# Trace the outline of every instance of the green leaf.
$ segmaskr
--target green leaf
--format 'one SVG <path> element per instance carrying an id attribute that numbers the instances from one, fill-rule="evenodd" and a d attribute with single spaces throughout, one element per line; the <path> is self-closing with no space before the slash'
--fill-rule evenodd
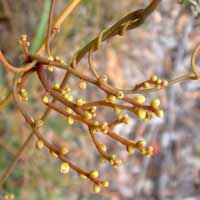
<path id="1" fill-rule="evenodd" d="M 51 1 L 49 0 L 45 0 L 44 3 L 43 10 L 41 18 L 38 29 L 30 50 L 32 54 L 33 53 L 36 53 L 38 49 L 39 49 L 45 37 L 46 32 L 47 28 L 48 19 L 50 7 Z"/>

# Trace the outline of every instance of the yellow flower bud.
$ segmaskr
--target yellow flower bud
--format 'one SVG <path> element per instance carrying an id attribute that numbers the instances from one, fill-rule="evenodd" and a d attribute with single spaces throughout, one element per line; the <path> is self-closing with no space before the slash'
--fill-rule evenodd
<path id="1" fill-rule="evenodd" d="M 94 126 L 99 126 L 99 122 L 97 121 L 95 121 L 94 124 Z"/>
<path id="2" fill-rule="evenodd" d="M 87 180 L 87 176 L 83 175 L 84 174 L 79 174 L 80 177 L 85 180 L 86 178 Z"/>
<path id="3" fill-rule="evenodd" d="M 23 87 L 20 91 L 20 93 L 24 95 L 25 97 L 27 94 L 27 90 L 24 88 Z"/>
<path id="4" fill-rule="evenodd" d="M 60 152 L 62 155 L 65 155 L 69 152 L 68 148 L 64 147 L 61 147 Z"/>
<path id="5" fill-rule="evenodd" d="M 153 119 L 153 116 L 151 112 L 147 112 L 146 114 L 146 118 L 144 119 L 151 120 Z"/>
<path id="6" fill-rule="evenodd" d="M 145 148 L 141 148 L 143 149 L 140 149 L 141 154 L 146 155 L 147 155 L 147 152 Z"/>
<path id="7" fill-rule="evenodd" d="M 108 79 L 109 78 L 105 75 L 103 75 L 98 78 L 99 82 L 103 84 L 103 83 L 107 83 Z"/>
<path id="8" fill-rule="evenodd" d="M 126 113 L 125 115 L 121 115 L 117 118 L 120 120 L 124 123 L 126 124 L 130 124 L 130 120 L 128 115 Z"/>
<path id="9" fill-rule="evenodd" d="M 103 124 L 101 126 L 101 131 L 105 134 L 107 134 L 109 130 L 109 127 L 107 122 L 103 122 Z"/>
<path id="10" fill-rule="evenodd" d="M 92 113 L 92 117 L 96 117 L 96 113 Z"/>
<path id="11" fill-rule="evenodd" d="M 109 187 L 109 182 L 107 181 L 103 181 L 102 184 L 102 186 L 107 187 Z"/>
<path id="12" fill-rule="evenodd" d="M 135 97 L 135 100 L 139 103 L 144 103 L 145 101 L 145 97 L 141 95 L 139 95 Z"/>
<path id="13" fill-rule="evenodd" d="M 64 89 L 61 90 L 61 94 L 67 99 L 66 97 L 68 97 L 67 91 Z M 67 96 L 65 97 L 65 96 Z"/>
<path id="14" fill-rule="evenodd" d="M 70 169 L 70 165 L 66 162 L 63 162 L 60 166 L 60 172 L 64 174 L 68 173 Z"/>
<path id="15" fill-rule="evenodd" d="M 74 124 L 74 120 L 70 115 L 67 119 L 68 126 L 69 125 L 73 125 Z"/>
<path id="16" fill-rule="evenodd" d="M 156 113 L 156 115 L 160 118 L 164 117 L 164 111 L 162 110 L 158 110 Z"/>
<path id="17" fill-rule="evenodd" d="M 44 144 L 42 140 L 38 140 L 36 143 L 36 148 L 38 149 L 42 149 L 44 146 Z"/>
<path id="18" fill-rule="evenodd" d="M 5 194 L 4 196 L 4 200 L 9 200 L 9 194 Z"/>
<path id="19" fill-rule="evenodd" d="M 22 78 L 20 76 L 17 80 L 17 82 L 19 85 L 22 81 Z"/>
<path id="20" fill-rule="evenodd" d="M 111 157 L 112 160 L 115 160 L 116 159 L 116 155 L 114 154 L 112 154 Z"/>
<path id="21" fill-rule="evenodd" d="M 147 82 L 144 83 L 144 88 L 149 89 L 150 88 L 150 84 Z"/>
<path id="22" fill-rule="evenodd" d="M 69 99 L 69 95 L 66 93 L 62 95 L 64 96 L 63 97 L 68 100 Z"/>
<path id="23" fill-rule="evenodd" d="M 146 115 L 146 111 L 143 109 L 138 109 L 137 114 L 138 118 L 142 120 L 145 119 Z"/>
<path id="24" fill-rule="evenodd" d="M 117 168 L 122 164 L 122 160 L 118 159 L 114 161 L 114 167 Z"/>
<path id="25" fill-rule="evenodd" d="M 132 145 L 128 145 L 127 148 L 127 152 L 130 154 L 134 154 L 135 152 L 135 147 Z"/>
<path id="26" fill-rule="evenodd" d="M 50 57 L 49 55 L 48 60 L 50 62 L 54 61 L 54 59 L 51 55 Z"/>
<path id="27" fill-rule="evenodd" d="M 55 68 L 53 65 L 48 65 L 47 69 L 48 69 L 49 72 L 53 72 Z"/>
<path id="28" fill-rule="evenodd" d="M 100 163 L 104 163 L 106 160 L 104 157 L 100 157 Z"/>
<path id="29" fill-rule="evenodd" d="M 58 56 L 56 56 L 55 59 L 55 61 L 60 62 L 61 58 Z"/>
<path id="30" fill-rule="evenodd" d="M 113 166 L 114 162 L 114 160 L 110 159 L 112 160 L 109 160 L 110 165 Z"/>
<path id="31" fill-rule="evenodd" d="M 4 196 L 4 200 L 13 200 L 15 197 L 15 195 L 13 194 L 5 194 Z"/>
<path id="32" fill-rule="evenodd" d="M 79 106 L 81 106 L 85 104 L 85 101 L 83 99 L 79 98 L 76 100 L 76 104 Z"/>
<path id="33" fill-rule="evenodd" d="M 50 154 L 53 156 L 51 157 L 57 158 L 58 156 L 54 151 L 50 151 Z"/>
<path id="34" fill-rule="evenodd" d="M 90 179 L 91 178 L 95 178 L 94 179 L 98 177 L 99 175 L 99 174 L 98 170 L 92 170 L 89 174 Z"/>
<path id="35" fill-rule="evenodd" d="M 160 84 L 156 84 L 155 88 L 157 89 L 161 89 L 161 85 Z"/>
<path id="36" fill-rule="evenodd" d="M 68 96 L 68 100 L 70 101 L 73 101 L 73 96 Z"/>
<path id="37" fill-rule="evenodd" d="M 98 128 L 94 127 L 90 128 L 90 130 L 92 134 L 96 134 L 98 132 Z"/>
<path id="38" fill-rule="evenodd" d="M 152 155 L 154 150 L 152 146 L 150 146 L 146 148 L 146 152 L 147 156 L 151 156 Z"/>
<path id="39" fill-rule="evenodd" d="M 79 84 L 79 88 L 82 90 L 85 90 L 87 87 L 87 85 L 85 81 L 84 80 L 80 80 Z"/>
<path id="40" fill-rule="evenodd" d="M 65 89 L 66 92 L 70 92 L 71 91 L 71 87 L 67 86 Z"/>
<path id="41" fill-rule="evenodd" d="M 118 115 L 120 114 L 121 110 L 119 107 L 114 107 L 115 114 Z"/>
<path id="42" fill-rule="evenodd" d="M 107 150 L 107 148 L 105 144 L 101 144 L 101 147 L 102 151 L 106 152 Z"/>
<path id="43" fill-rule="evenodd" d="M 167 80 L 163 80 L 162 83 L 163 86 L 166 87 L 170 84 L 169 83 Z"/>
<path id="44" fill-rule="evenodd" d="M 86 111 L 84 113 L 84 118 L 88 120 L 92 119 L 92 114 L 90 112 Z"/>
<path id="45" fill-rule="evenodd" d="M 27 41 L 27 35 L 26 34 L 22 34 L 20 37 L 21 40 L 26 41 Z"/>
<path id="46" fill-rule="evenodd" d="M 62 58 L 60 61 L 61 64 L 65 65 L 66 63 Z"/>
<path id="47" fill-rule="evenodd" d="M 95 113 L 96 111 L 96 106 L 92 106 L 90 109 L 91 114 L 92 113 Z"/>
<path id="48" fill-rule="evenodd" d="M 158 108 L 160 104 L 160 100 L 158 99 L 153 99 L 151 102 L 151 106 L 154 108 Z"/>
<path id="49" fill-rule="evenodd" d="M 72 109 L 70 107 L 66 107 L 66 112 L 71 113 L 72 113 Z"/>
<path id="50" fill-rule="evenodd" d="M 39 119 L 37 120 L 35 120 L 35 127 L 38 128 L 42 127 L 44 123 L 44 121 Z"/>
<path id="51" fill-rule="evenodd" d="M 118 91 L 116 96 L 117 96 L 118 99 L 123 99 L 124 97 L 124 93 L 122 91 Z"/>
<path id="52" fill-rule="evenodd" d="M 136 144 L 136 145 L 140 150 L 144 148 L 146 144 L 147 143 L 143 140 L 139 140 Z"/>
<path id="53" fill-rule="evenodd" d="M 107 97 L 107 101 L 114 104 L 115 102 L 116 104 L 116 100 L 117 100 L 115 96 L 113 95 L 108 95 Z"/>
<path id="54" fill-rule="evenodd" d="M 45 96 L 42 98 L 42 102 L 45 104 L 48 104 L 49 100 L 47 96 Z"/>
<path id="55" fill-rule="evenodd" d="M 151 78 L 151 79 L 153 82 L 157 81 L 158 77 L 155 75 L 154 74 Z"/>
<path id="56" fill-rule="evenodd" d="M 160 80 L 159 78 L 156 82 L 156 84 L 160 85 L 162 82 L 161 78 Z"/>
<path id="57" fill-rule="evenodd" d="M 24 97 L 24 99 L 23 100 L 27 102 L 29 99 L 28 97 Z"/>
<path id="58" fill-rule="evenodd" d="M 93 192 L 95 193 L 99 193 L 101 190 L 100 186 L 95 184 L 93 187 Z"/>
<path id="59" fill-rule="evenodd" d="M 10 194 L 10 200 L 12 200 L 16 197 L 15 196 L 14 194 Z"/>
<path id="60" fill-rule="evenodd" d="M 59 90 L 60 89 L 60 85 L 57 83 L 54 84 L 54 89 Z"/>

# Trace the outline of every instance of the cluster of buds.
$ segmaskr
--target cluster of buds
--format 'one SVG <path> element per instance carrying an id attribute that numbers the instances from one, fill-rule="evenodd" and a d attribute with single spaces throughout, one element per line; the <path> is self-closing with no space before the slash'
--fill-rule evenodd
<path id="1" fill-rule="evenodd" d="M 97 79 L 94 83 L 97 87 L 105 92 L 105 98 L 95 101 L 88 101 L 79 96 L 78 98 L 72 95 L 72 89 L 68 84 L 61 88 L 61 84 L 55 82 L 52 87 L 46 77 L 45 70 L 42 66 L 38 69 L 38 76 L 45 89 L 45 96 L 42 97 L 42 103 L 50 109 L 54 110 L 65 117 L 67 124 L 72 126 L 76 122 L 84 124 L 88 129 L 92 139 L 100 156 L 100 162 L 104 162 L 107 161 L 112 167 L 117 168 L 123 163 L 122 160 L 117 158 L 117 155 L 113 154 L 109 155 L 107 151 L 107 146 L 99 141 L 97 134 L 102 134 L 113 139 L 118 142 L 124 145 L 125 148 L 130 155 L 137 151 L 148 158 L 153 155 L 153 146 L 146 146 L 146 142 L 142 140 L 135 141 L 124 138 L 113 131 L 114 127 L 121 123 L 129 125 L 131 120 L 127 112 L 135 113 L 135 117 L 142 121 L 152 120 L 155 114 L 158 117 L 163 117 L 164 113 L 162 109 L 159 108 L 160 104 L 159 98 L 151 100 L 149 104 L 145 104 L 146 98 L 142 95 L 135 95 L 134 97 L 130 97 L 122 91 L 116 91 L 109 86 L 108 85 L 108 77 L 104 75 Z M 93 170 L 89 172 L 84 172 L 73 165 L 70 161 L 66 160 L 66 155 L 70 153 L 68 148 L 64 147 L 60 147 L 59 149 L 50 147 L 45 138 L 40 138 L 36 143 L 36 148 L 39 149 L 48 148 L 51 156 L 59 159 L 62 161 L 60 167 L 60 172 L 64 174 L 69 173 L 71 169 L 76 171 L 80 177 L 89 179 L 94 182 L 93 192 L 100 192 L 101 187 L 108 187 L 108 181 L 100 180 L 98 170 Z M 101 114 L 97 108 L 101 106 L 112 110 L 115 117 L 111 122 L 98 120 Z M 77 87 L 80 91 L 78 95 L 82 95 L 81 91 L 85 91 L 87 87 L 87 81 L 85 75 L 80 77 L 79 83 Z M 52 58 L 50 61 L 48 56 L 47 60 L 51 65 L 51 62 L 55 62 L 55 67 L 61 59 Z M 38 129 L 43 125 L 43 121 L 39 120 L 35 120 L 35 125 Z M 63 104 L 64 108 L 55 104 L 50 99 L 54 98 L 61 104 Z M 22 88 L 19 93 L 22 94 Z M 22 83 L 18 83 L 19 86 Z"/>
<path id="2" fill-rule="evenodd" d="M 43 57 L 32 56 L 32 59 L 37 59 L 38 64 L 35 70 L 44 88 L 44 95 L 41 99 L 43 104 L 49 109 L 51 109 L 64 116 L 68 125 L 72 125 L 76 122 L 83 124 L 87 127 L 91 137 L 100 155 L 100 162 L 104 162 L 107 161 L 112 167 L 117 168 L 123 163 L 122 160 L 117 158 L 117 155 L 113 154 L 110 155 L 107 151 L 107 146 L 99 141 L 97 134 L 102 134 L 106 137 L 109 137 L 122 144 L 123 144 L 128 153 L 132 154 L 136 151 L 140 152 L 143 155 L 149 157 L 153 155 L 153 150 L 152 146 L 146 146 L 146 142 L 143 140 L 136 141 L 127 139 L 114 132 L 114 127 L 122 123 L 128 125 L 132 119 L 128 116 L 128 112 L 134 113 L 136 118 L 143 121 L 152 120 L 154 115 L 159 117 L 163 117 L 164 113 L 159 107 L 161 102 L 157 99 L 153 99 L 149 105 L 145 104 L 146 98 L 142 95 L 136 95 L 132 98 L 122 90 L 117 90 L 108 84 L 108 75 L 99 75 L 97 71 L 94 69 L 93 62 L 91 59 L 91 50 L 89 50 L 89 63 L 91 71 L 94 75 L 94 79 L 90 78 L 88 75 L 81 73 L 77 70 L 77 58 L 81 51 L 78 51 L 74 56 L 71 66 L 69 68 L 64 60 L 57 56 L 53 56 L 49 55 L 47 58 Z M 102 186 L 107 188 L 110 184 L 106 181 L 99 179 L 99 174 L 98 170 L 93 170 L 89 172 L 84 171 L 67 159 L 67 154 L 70 153 L 69 149 L 65 147 L 60 147 L 59 149 L 48 142 L 39 131 L 44 122 L 43 120 L 35 120 L 33 124 L 35 132 L 39 140 L 36 143 L 36 147 L 39 151 L 45 147 L 48 148 L 50 155 L 53 157 L 61 160 L 60 169 L 59 171 L 63 174 L 67 174 L 72 170 L 76 171 L 79 176 L 89 179 L 94 183 L 93 190 L 96 193 L 100 192 Z M 68 70 L 74 75 L 79 78 L 79 83 L 77 87 L 80 91 L 79 95 L 87 89 L 87 84 L 92 84 L 105 93 L 105 98 L 94 101 L 86 101 L 81 96 L 77 97 L 73 96 L 72 89 L 69 84 L 57 83 L 51 84 L 46 77 L 46 68 L 49 72 L 53 73 L 57 67 Z M 151 85 L 157 88 L 161 87 L 165 87 L 168 85 L 167 81 L 160 80 L 154 75 L 151 79 L 136 86 L 135 91 L 143 88 L 148 89 Z M 28 94 L 24 86 L 28 76 L 29 76 L 29 71 L 23 74 L 17 84 L 20 100 L 27 101 L 28 99 Z M 106 107 L 112 111 L 115 117 L 112 122 L 99 120 L 101 114 L 98 109 L 98 107 Z M 23 35 L 20 40 L 23 47 L 27 40 L 27 37 Z M 104 32 L 102 32 L 97 40 L 98 46 L 100 45 Z M 59 105 L 55 103 L 55 100 L 59 102 Z M 121 27 L 124 32 L 124 26 Z M 54 102 L 50 100 L 54 98 Z M 31 58 L 30 53 L 28 58 Z M 90 49 L 94 48 L 92 45 Z M 96 43 L 93 44 L 95 47 Z"/>
<path id="3" fill-rule="evenodd" d="M 49 93 L 53 98 L 57 98 L 58 101 L 66 106 L 66 109 L 64 110 L 50 103 L 48 95 L 42 98 L 42 102 L 47 106 L 55 110 L 66 117 L 68 125 L 73 125 L 75 121 L 77 121 L 86 125 L 90 131 L 94 142 L 101 156 L 101 161 L 107 161 L 115 168 L 119 167 L 122 163 L 121 159 L 116 159 L 116 155 L 106 155 L 107 148 L 105 144 L 100 144 L 97 139 L 96 135 L 102 133 L 125 145 L 128 153 L 133 154 L 137 150 L 147 157 L 152 156 L 153 152 L 152 146 L 146 147 L 146 144 L 144 140 L 134 141 L 122 138 L 112 131 L 115 126 L 121 123 L 128 124 L 130 123 L 130 117 L 126 114 L 120 114 L 123 109 L 136 114 L 135 115 L 138 119 L 146 121 L 148 120 L 152 120 L 154 115 L 158 117 L 163 117 L 164 113 L 163 110 L 159 108 L 160 104 L 160 99 L 154 99 L 150 102 L 150 106 L 145 104 L 146 98 L 142 95 L 137 95 L 132 98 L 128 97 L 121 91 L 116 92 L 116 95 L 106 90 L 106 98 L 101 100 L 88 102 L 82 98 L 76 98 L 70 93 L 72 89 L 68 86 L 62 89 L 58 83 L 55 83 L 53 87 L 46 90 L 51 91 L 55 91 Z M 113 110 L 116 115 L 116 119 L 111 122 L 104 121 L 102 122 L 97 119 L 100 114 L 96 111 L 98 106 L 105 106 L 109 107 Z M 86 81 L 81 79 L 79 83 L 79 89 L 82 90 L 86 89 L 87 87 Z M 101 87 L 106 87 L 107 81 L 101 82 Z M 67 165 L 67 173 L 70 166 L 65 163 L 61 166 L 61 169 Z M 123 101 L 127 102 L 132 106 L 127 106 L 123 105 Z M 41 72 L 40 77 L 41 78 L 45 79 L 44 72 Z M 98 86 L 98 79 L 97 84 Z"/>
<path id="4" fill-rule="evenodd" d="M 30 46 L 30 42 L 28 41 L 27 36 L 28 35 L 25 34 L 21 35 L 18 41 L 20 45 L 29 47 Z"/>
<path id="5" fill-rule="evenodd" d="M 47 68 L 49 72 L 54 72 L 55 68 L 56 67 L 52 64 L 55 62 L 57 62 L 61 64 L 66 64 L 64 60 L 57 56 L 53 57 L 54 56 L 48 56 L 47 61 L 48 59 L 48 63 Z"/>
<path id="6" fill-rule="evenodd" d="M 19 94 L 22 101 L 28 101 L 29 97 L 28 99 L 28 93 L 26 89 L 25 88 L 21 88 L 23 89 L 20 89 Z"/>
<path id="7" fill-rule="evenodd" d="M 120 90 L 115 93 L 111 92 L 105 89 L 106 97 L 105 99 L 101 99 L 97 101 L 87 101 L 80 97 L 76 98 L 71 94 L 72 90 L 69 85 L 62 88 L 59 83 L 55 83 L 51 88 L 45 88 L 51 96 L 64 105 L 65 109 L 62 108 L 52 103 L 47 95 L 41 98 L 43 103 L 50 108 L 56 111 L 65 117 L 68 125 L 73 125 L 75 121 L 83 124 L 87 126 L 97 150 L 100 155 L 100 162 L 104 162 L 107 161 L 112 167 L 117 168 L 122 164 L 122 160 L 117 158 L 116 154 L 109 155 L 107 152 L 107 146 L 99 142 L 97 138 L 97 134 L 102 134 L 115 140 L 120 143 L 122 143 L 129 154 L 133 154 L 137 151 L 148 158 L 153 155 L 153 146 L 146 146 L 146 142 L 142 140 L 135 141 L 124 138 L 113 131 L 114 127 L 121 123 L 129 124 L 131 119 L 128 114 L 121 114 L 122 111 L 126 111 L 134 113 L 137 118 L 141 120 L 152 120 L 154 114 L 159 117 L 163 117 L 164 113 L 159 107 L 160 103 L 159 99 L 153 99 L 148 106 L 145 104 L 146 100 L 143 95 L 135 95 L 135 97 L 130 98 Z M 80 177 L 91 179 L 94 183 L 93 192 L 100 192 L 101 186 L 108 187 L 108 182 L 99 180 L 99 174 L 98 170 L 93 170 L 88 173 L 82 173 L 77 171 Z M 116 115 L 115 119 L 111 122 L 101 121 L 97 118 L 102 114 L 96 111 L 99 106 L 104 106 L 114 111 L 113 114 Z M 50 151 L 51 155 L 56 158 L 59 158 L 69 153 L 67 148 L 62 147 L 58 150 Z M 60 168 L 60 172 L 64 174 L 68 173 L 71 168 L 70 162 L 62 161 Z M 77 88 L 81 91 L 85 90 L 87 87 L 87 82 L 81 79 Z M 48 82 L 45 76 L 45 71 L 41 68 L 39 75 L 42 83 Z M 38 140 L 36 144 L 37 149 L 41 149 L 45 146 L 45 142 Z M 106 82 L 101 82 L 100 87 L 106 88 L 107 84 L 107 80 Z M 123 105 L 123 101 L 130 104 L 131 106 Z M 48 87 L 49 83 L 43 86 Z M 99 80 L 97 80 L 97 85 L 98 87 Z"/>
<path id="8" fill-rule="evenodd" d="M 26 34 L 22 34 L 24 35 L 21 35 L 18 41 L 21 46 L 22 46 L 22 47 L 25 55 L 28 59 L 29 53 L 30 42 L 29 42 Z"/>
<path id="9" fill-rule="evenodd" d="M 153 155 L 153 147 L 151 146 L 146 147 L 146 142 L 144 140 L 140 140 L 136 143 L 135 147 L 132 145 L 128 145 L 127 147 L 127 151 L 131 154 L 133 154 L 135 151 L 135 149 L 139 149 L 141 153 L 145 156 L 149 157 Z"/>
<path id="10" fill-rule="evenodd" d="M 15 199 L 15 195 L 13 194 L 5 194 L 3 198 L 3 200 L 14 200 Z"/>
<path id="11" fill-rule="evenodd" d="M 145 89 L 159 89 L 167 87 L 169 84 L 170 83 L 166 80 L 163 80 L 159 78 L 155 75 L 153 75 L 150 79 L 141 83 L 136 85 L 134 89 L 136 90 Z"/>
<path id="12" fill-rule="evenodd" d="M 153 113 L 158 117 L 161 118 L 164 116 L 164 112 L 163 110 L 159 108 L 160 104 L 160 100 L 158 99 L 153 99 L 150 104 L 150 108 L 151 108 L 150 110 L 146 110 L 143 108 L 142 108 L 135 106 L 133 109 L 133 110 L 137 116 L 139 118 L 137 119 L 144 120 L 146 122 L 148 120 L 152 120 L 153 118 Z M 140 104 L 144 103 L 145 101 L 145 97 L 141 95 L 139 95 L 135 97 L 135 101 L 139 103 Z M 153 110 L 154 112 L 149 112 Z"/>

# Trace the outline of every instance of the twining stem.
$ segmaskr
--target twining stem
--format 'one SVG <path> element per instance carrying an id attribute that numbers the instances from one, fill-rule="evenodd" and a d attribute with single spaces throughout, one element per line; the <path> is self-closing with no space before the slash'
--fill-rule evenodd
<path id="1" fill-rule="evenodd" d="M 32 117 L 29 116 L 29 115 L 24 108 L 25 107 L 22 107 L 18 98 L 18 92 L 17 83 L 18 77 L 16 74 L 13 87 L 13 95 L 15 104 L 18 109 L 23 116 L 26 121 L 31 127 L 33 131 L 33 132 L 39 140 L 43 141 L 43 142 L 50 152 L 52 152 L 56 153 L 59 158 L 64 162 L 66 162 L 69 164 L 70 168 L 77 172 L 79 174 L 83 175 L 87 177 L 93 182 L 96 184 L 100 184 L 102 181 L 99 179 L 90 177 L 88 172 L 85 171 L 79 167 L 74 164 L 70 161 L 64 156 L 60 153 L 59 149 L 55 147 L 45 139 L 43 135 L 40 132 L 38 128 L 36 128 L 35 123 Z M 15 164 L 10 166 L 12 171 L 13 167 L 16 163 L 16 158 L 15 160 L 14 158 L 15 162 L 12 163 Z M 25 148 L 29 141 L 22 146 Z M 20 153 L 24 151 L 23 150 L 22 148 L 20 152 L 18 152 L 18 153 L 20 157 Z M 7 174 L 6 172 L 6 176 L 7 178 L 10 171 Z M 5 177 L 2 181 L 2 184 L 5 180 Z"/>
<path id="2" fill-rule="evenodd" d="M 8 169 L 10 169 L 6 171 L 4 175 L 0 178 L 1 185 L 0 183 L 0 185 L 1 187 L 12 172 L 15 166 L 21 155 L 26 147 L 30 143 L 31 139 L 28 138 L 26 142 L 21 146 L 22 150 L 20 149 L 16 155 L 16 156 L 13 161 L 13 162 L 10 163 Z M 64 21 L 69 15 L 76 7 L 80 2 L 82 0 L 72 0 L 63 11 L 59 17 L 55 24 L 55 27 L 60 27 Z M 45 120 L 49 113 L 51 109 L 47 108 L 49 109 L 46 109 L 41 118 L 43 120 Z M 37 54 L 41 54 L 45 49 L 45 40 L 39 49 L 37 53 Z M 34 66 L 35 65 L 35 61 L 32 61 L 31 64 L 32 65 Z M 4 102 L 4 107 L 9 101 L 7 100 L 5 104 Z M 32 139 L 32 135 L 34 135 L 34 132 L 33 132 L 30 134 Z M 61 88 L 65 86 L 62 83 Z M 52 34 L 51 39 L 53 38 L 54 34 Z M 12 96 L 12 93 L 8 94 L 11 96 Z M 53 103 L 55 101 L 54 99 Z"/>
<path id="3" fill-rule="evenodd" d="M 30 142 L 33 138 L 34 134 L 32 133 L 31 133 L 20 148 L 15 156 L 13 160 L 10 164 L 9 166 L 2 176 L 0 180 L 0 189 L 1 189 L 4 183 L 9 176 L 12 172 L 14 170 L 15 166 L 20 158 L 24 155 L 23 154 L 25 151 Z"/>
<path id="4" fill-rule="evenodd" d="M 38 61 L 34 61 L 26 65 L 19 66 L 17 67 L 10 64 L 8 62 L 0 50 L 0 61 L 3 65 L 3 66 L 12 72 L 17 73 L 25 72 L 28 71 L 34 67 L 37 62 Z"/>
<path id="5" fill-rule="evenodd" d="M 4 97 L 4 99 L 0 101 L 0 110 L 5 107 L 12 98 L 12 93 L 10 92 L 11 93 L 7 93 L 9 94 L 5 96 L 7 97 Z"/>

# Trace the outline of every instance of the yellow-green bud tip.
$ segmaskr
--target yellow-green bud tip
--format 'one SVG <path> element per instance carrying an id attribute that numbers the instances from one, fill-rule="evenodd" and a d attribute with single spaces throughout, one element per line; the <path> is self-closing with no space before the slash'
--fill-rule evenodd
<path id="1" fill-rule="evenodd" d="M 45 104 L 47 104 L 49 101 L 48 97 L 46 96 L 45 95 L 42 99 L 42 102 Z"/>
<path id="2" fill-rule="evenodd" d="M 145 101 L 145 97 L 141 95 L 139 95 L 135 97 L 135 100 L 139 103 L 144 103 Z"/>
<path id="3" fill-rule="evenodd" d="M 109 187 L 109 182 L 107 181 L 103 181 L 102 184 L 103 187 Z"/>
<path id="4" fill-rule="evenodd" d="M 135 152 L 135 147 L 132 145 L 128 145 L 127 148 L 127 152 L 130 154 L 134 154 Z"/>
<path id="5" fill-rule="evenodd" d="M 160 104 L 160 100 L 158 99 L 153 99 L 151 102 L 151 106 L 154 108 L 158 108 Z"/>
<path id="6" fill-rule="evenodd" d="M 61 147 L 60 152 L 62 155 L 65 155 L 69 152 L 68 148 L 64 147 Z"/>
<path id="7" fill-rule="evenodd" d="M 100 193 L 101 189 L 100 186 L 95 184 L 93 187 L 93 192 L 96 193 Z"/>
<path id="8" fill-rule="evenodd" d="M 69 125 L 73 125 L 74 123 L 74 119 L 73 118 L 69 116 L 67 119 L 68 126 Z"/>
<path id="9" fill-rule="evenodd" d="M 145 140 L 139 140 L 136 144 L 139 149 L 143 149 L 144 148 L 146 144 Z"/>
<path id="10" fill-rule="evenodd" d="M 159 118 L 163 118 L 164 116 L 164 111 L 162 110 L 158 110 L 156 113 L 156 114 Z"/>
<path id="11" fill-rule="evenodd" d="M 139 109 L 137 112 L 137 114 L 138 118 L 142 120 L 145 119 L 146 115 L 146 111 L 143 109 Z"/>
<path id="12" fill-rule="evenodd" d="M 70 165 L 66 162 L 63 162 L 60 166 L 60 172 L 64 174 L 68 173 L 70 169 Z"/>
<path id="13" fill-rule="evenodd" d="M 42 149 L 44 146 L 44 144 L 42 140 L 38 140 L 36 143 L 36 148 L 38 149 Z"/>
<path id="14" fill-rule="evenodd" d="M 92 178 L 96 178 L 100 175 L 99 174 L 98 170 L 93 170 L 89 173 L 89 177 Z"/>

